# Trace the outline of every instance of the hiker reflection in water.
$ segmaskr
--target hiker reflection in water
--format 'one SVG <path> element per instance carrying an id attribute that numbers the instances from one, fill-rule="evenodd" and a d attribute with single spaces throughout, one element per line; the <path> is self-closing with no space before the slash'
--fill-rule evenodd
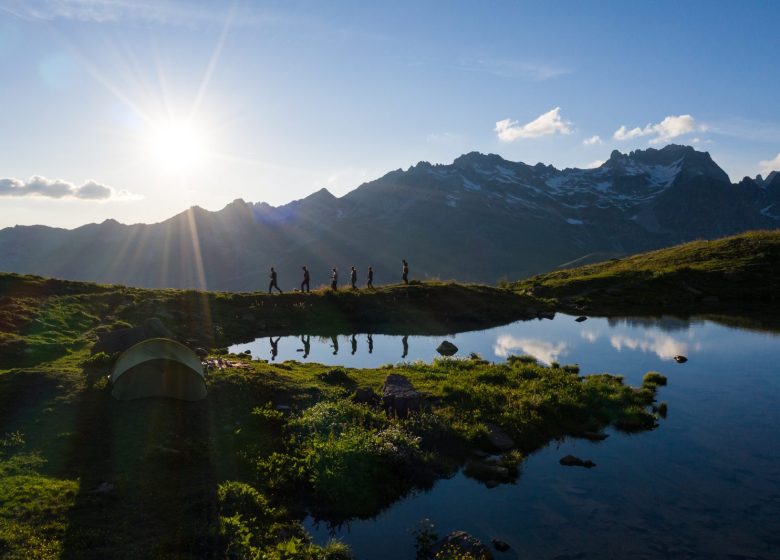
<path id="1" fill-rule="evenodd" d="M 404 335 L 402 338 L 403 351 L 402 358 L 406 358 L 409 349 L 408 344 L 408 335 Z"/>
<path id="2" fill-rule="evenodd" d="M 278 354 L 278 343 L 281 337 L 282 336 L 278 336 L 274 342 L 274 337 L 269 337 L 269 339 L 271 346 L 271 360 L 274 361 Z"/>
<path id="3" fill-rule="evenodd" d="M 310 352 L 310 336 L 308 335 L 302 335 L 301 338 L 304 348 L 303 359 L 307 358 Z"/>
<path id="4" fill-rule="evenodd" d="M 409 269 L 408 262 L 404 259 L 402 259 L 403 266 L 402 269 L 402 280 L 404 284 L 408 284 L 408 277 Z"/>
<path id="5" fill-rule="evenodd" d="M 338 339 L 336 335 L 332 335 L 331 338 L 333 349 L 333 355 L 337 355 L 339 350 L 339 348 Z"/>
<path id="6" fill-rule="evenodd" d="M 351 354 L 353 355 L 356 353 L 357 349 L 357 341 L 356 336 L 354 333 L 351 338 Z"/>
<path id="7" fill-rule="evenodd" d="M 373 341 L 372 334 L 368 334 L 367 337 L 368 348 L 368 352 L 370 355 L 373 351 Z"/>

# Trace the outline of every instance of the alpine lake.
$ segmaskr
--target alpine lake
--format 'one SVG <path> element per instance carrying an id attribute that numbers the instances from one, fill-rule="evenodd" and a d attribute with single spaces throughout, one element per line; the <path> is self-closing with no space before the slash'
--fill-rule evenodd
<path id="1" fill-rule="evenodd" d="M 335 524 L 307 516 L 303 523 L 318 543 L 335 537 L 349 544 L 357 558 L 389 559 L 414 557 L 415 533 L 423 520 L 430 520 L 439 536 L 461 529 L 488 543 L 495 538 L 510 544 L 509 552 L 493 552 L 496 558 L 584 559 L 607 558 L 677 558 L 780 559 L 780 395 L 780 332 L 731 326 L 705 319 L 653 318 L 590 318 L 578 323 L 573 316 L 558 314 L 551 320 L 521 321 L 487 330 L 457 333 L 446 336 L 412 336 L 351 333 L 323 337 L 307 335 L 265 338 L 232 346 L 230 352 L 250 351 L 255 358 L 277 361 L 293 360 L 371 369 L 388 363 L 430 361 L 439 356 L 435 348 L 446 339 L 459 347 L 455 358 L 478 354 L 489 361 L 502 362 L 509 356 L 527 354 L 544 363 L 579 364 L 581 375 L 606 372 L 623 375 L 627 383 L 639 386 L 646 371 L 657 371 L 668 377 L 668 385 L 659 389 L 658 400 L 668 402 L 668 413 L 655 430 L 630 435 L 611 430 L 603 442 L 569 438 L 556 441 L 525 459 L 517 482 L 491 488 L 461 473 L 398 501 L 371 519 L 353 519 Z M 596 469 L 570 468 L 559 465 L 559 458 L 569 454 L 596 462 Z M 689 361 L 678 364 L 672 357 L 684 355 Z"/>

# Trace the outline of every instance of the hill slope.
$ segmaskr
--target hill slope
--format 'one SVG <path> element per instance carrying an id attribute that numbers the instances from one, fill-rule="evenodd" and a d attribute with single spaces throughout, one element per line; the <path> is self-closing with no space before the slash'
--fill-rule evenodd
<path id="1" fill-rule="evenodd" d="M 780 231 L 757 231 L 712 241 L 700 240 L 673 247 L 571 269 L 557 271 L 536 276 L 512 285 L 516 290 L 539 297 L 555 299 L 561 309 L 625 313 L 634 310 L 644 310 L 686 312 L 727 311 L 736 313 L 762 311 L 766 314 L 780 306 Z"/>

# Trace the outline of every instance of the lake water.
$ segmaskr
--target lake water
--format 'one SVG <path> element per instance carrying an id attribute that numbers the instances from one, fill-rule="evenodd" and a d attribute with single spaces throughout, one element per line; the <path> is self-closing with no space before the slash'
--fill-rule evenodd
<path id="1" fill-rule="evenodd" d="M 583 559 L 610 558 L 673 558 L 780 559 L 780 335 L 727 327 L 707 321 L 685 321 L 672 318 L 609 320 L 596 317 L 577 324 L 571 316 L 559 315 L 553 320 L 520 322 L 487 330 L 440 337 L 374 336 L 370 354 L 366 334 L 353 336 L 337 336 L 337 354 L 332 340 L 311 338 L 307 360 L 358 367 L 373 367 L 390 362 L 434 359 L 436 347 L 444 338 L 457 344 L 460 356 L 474 352 L 496 362 L 512 354 L 532 354 L 543 362 L 579 363 L 582 374 L 605 372 L 624 374 L 628 383 L 638 385 L 644 373 L 653 369 L 668 376 L 669 385 L 659 389 L 659 401 L 667 401 L 670 413 L 657 430 L 629 436 L 611 432 L 611 437 L 600 443 L 569 439 L 555 443 L 528 457 L 516 484 L 489 488 L 460 474 L 436 483 L 432 489 L 400 500 L 371 520 L 355 520 L 336 528 L 308 519 L 304 522 L 319 543 L 335 535 L 350 545 L 359 559 L 414 558 L 413 532 L 422 518 L 431 518 L 440 534 L 462 529 L 487 542 L 496 537 L 512 545 L 508 553 L 495 552 L 496 558 Z M 303 359 L 301 338 L 280 338 L 276 360 Z M 559 458 L 570 453 L 597 463 L 592 470 L 559 466 Z M 250 349 L 256 357 L 271 359 L 269 339 L 232 347 L 233 351 Z M 688 363 L 676 364 L 671 358 L 678 353 L 689 357 Z"/>

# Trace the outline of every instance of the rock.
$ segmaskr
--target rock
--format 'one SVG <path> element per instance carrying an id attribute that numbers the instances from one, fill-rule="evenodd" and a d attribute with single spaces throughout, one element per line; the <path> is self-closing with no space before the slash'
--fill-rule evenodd
<path id="1" fill-rule="evenodd" d="M 377 404 L 379 401 L 379 397 L 372 388 L 357 388 L 352 398 L 353 402 L 358 403 L 373 405 Z"/>
<path id="2" fill-rule="evenodd" d="M 596 466 L 594 462 L 590 460 L 583 460 L 572 455 L 567 455 L 559 460 L 559 463 L 564 466 L 578 466 L 588 468 L 592 468 Z"/>
<path id="3" fill-rule="evenodd" d="M 541 319 L 549 319 L 551 320 L 555 318 L 556 312 L 554 311 L 541 311 L 536 315 Z"/>
<path id="4" fill-rule="evenodd" d="M 502 428 L 495 424 L 489 422 L 485 424 L 488 430 L 487 437 L 489 442 L 492 447 L 501 451 L 506 451 L 515 447 L 515 442 Z"/>
<path id="5" fill-rule="evenodd" d="M 246 356 L 247 355 L 251 356 L 251 350 L 248 349 L 243 352 Z"/>
<path id="6" fill-rule="evenodd" d="M 466 558 L 477 560 L 493 560 L 493 555 L 489 548 L 483 544 L 480 540 L 463 531 L 454 531 L 449 534 L 443 539 L 434 544 L 431 550 L 431 557 Z"/>
<path id="7" fill-rule="evenodd" d="M 417 411 L 421 408 L 422 396 L 413 387 L 411 383 L 405 376 L 398 374 L 388 374 L 382 388 L 382 400 L 384 407 L 387 412 L 392 412 L 399 417 L 403 418 L 407 416 L 409 412 Z"/>
<path id="8" fill-rule="evenodd" d="M 678 363 L 684 363 L 688 361 L 688 358 L 682 355 L 675 355 L 673 358 L 674 361 Z"/>
<path id="9" fill-rule="evenodd" d="M 464 475 L 486 483 L 496 483 L 496 485 L 502 482 L 508 482 L 512 479 L 508 468 L 488 461 L 469 460 L 464 467 Z"/>
<path id="10" fill-rule="evenodd" d="M 458 352 L 458 348 L 454 344 L 446 340 L 437 347 L 436 351 L 440 354 L 444 356 L 451 356 Z"/>
<path id="11" fill-rule="evenodd" d="M 583 322 L 587 320 L 587 317 L 585 316 L 580 316 L 575 319 L 576 322 Z"/>
<path id="12" fill-rule="evenodd" d="M 201 347 L 198 347 L 194 349 L 194 351 L 198 357 L 202 359 L 207 357 L 209 352 L 205 349 Z"/>
<path id="13" fill-rule="evenodd" d="M 499 539 L 493 539 L 491 542 L 495 549 L 499 551 L 500 552 L 505 552 L 509 550 L 510 549 L 510 545 L 504 541 L 503 541 Z"/>

